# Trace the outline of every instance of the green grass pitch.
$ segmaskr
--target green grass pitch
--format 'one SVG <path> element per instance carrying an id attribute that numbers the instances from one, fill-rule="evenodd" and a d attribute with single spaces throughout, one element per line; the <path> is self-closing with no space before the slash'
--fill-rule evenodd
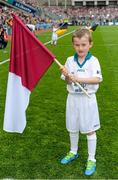
<path id="1" fill-rule="evenodd" d="M 87 157 L 87 150 L 86 135 L 80 135 L 79 148 L 80 158 L 68 165 L 64 166 L 60 164 L 60 160 L 69 150 L 69 137 L 65 127 L 65 105 L 67 93 L 65 83 L 60 78 L 60 74 L 58 66 L 54 63 L 49 69 L 43 77 L 36 88 L 31 94 L 29 106 L 27 110 L 27 125 L 23 134 L 7 133 L 3 131 L 3 123 L 6 89 L 9 63 L 8 62 L 0 66 L 0 179 L 6 178 L 15 179 L 86 179 L 87 177 L 83 174 L 85 169 L 85 165 Z M 101 65 L 104 80 L 101 84 L 97 96 L 101 122 L 101 128 L 97 133 L 98 142 L 97 145 L 97 170 L 93 176 L 89 177 L 89 179 L 118 179 L 118 26 L 108 26 L 106 27 L 98 27 L 97 29 L 93 34 L 94 45 L 91 51 L 99 60 Z M 48 44 L 47 46 L 54 54 L 63 65 L 67 57 L 73 55 L 74 51 L 71 42 L 71 35 L 70 35 L 58 40 L 58 44 L 55 48 Z M 7 48 L 7 53 L 1 50 L 0 51 L 0 62 L 1 62 L 9 58 L 10 43 Z M 38 38 L 43 42 L 50 41 L 51 33 L 41 33 Z M 78 27 L 70 27 L 69 30 L 70 31 Z"/>

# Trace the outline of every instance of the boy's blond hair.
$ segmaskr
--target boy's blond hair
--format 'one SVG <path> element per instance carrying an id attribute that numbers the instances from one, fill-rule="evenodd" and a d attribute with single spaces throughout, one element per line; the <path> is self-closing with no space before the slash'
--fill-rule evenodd
<path id="1" fill-rule="evenodd" d="M 77 37 L 77 38 L 81 38 L 86 35 L 88 36 L 89 43 L 91 44 L 92 42 L 92 36 L 91 32 L 87 29 L 85 28 L 81 28 L 83 29 L 79 29 L 74 32 L 72 38 L 72 42 L 74 42 L 74 38 Z"/>

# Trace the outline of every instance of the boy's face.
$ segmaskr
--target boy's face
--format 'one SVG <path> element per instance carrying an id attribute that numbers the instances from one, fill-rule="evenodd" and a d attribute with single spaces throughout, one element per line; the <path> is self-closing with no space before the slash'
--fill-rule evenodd
<path id="1" fill-rule="evenodd" d="M 80 38 L 76 37 L 73 39 L 73 45 L 77 53 L 80 58 L 84 58 L 87 54 L 89 50 L 92 46 L 92 43 L 89 42 L 89 39 L 87 35 L 84 35 L 84 36 Z"/>

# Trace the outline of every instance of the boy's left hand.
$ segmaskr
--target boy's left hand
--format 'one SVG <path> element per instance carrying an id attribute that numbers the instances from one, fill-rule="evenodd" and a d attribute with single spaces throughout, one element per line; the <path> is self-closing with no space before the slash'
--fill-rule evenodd
<path id="1" fill-rule="evenodd" d="M 70 74 L 69 75 L 69 80 L 75 83 L 76 81 L 77 83 L 77 80 L 75 76 Z"/>

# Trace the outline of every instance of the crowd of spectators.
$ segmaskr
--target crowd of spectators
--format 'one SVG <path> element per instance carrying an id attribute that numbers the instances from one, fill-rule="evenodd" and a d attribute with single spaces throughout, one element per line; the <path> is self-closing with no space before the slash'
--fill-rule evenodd
<path id="1" fill-rule="evenodd" d="M 51 7 L 43 7 L 43 11 L 44 9 L 46 13 L 47 12 L 54 14 L 55 17 L 59 16 L 59 19 L 63 19 L 65 18 L 71 21 L 75 22 L 75 24 L 80 24 L 78 25 L 85 24 L 89 21 L 90 22 L 91 22 L 95 21 L 101 25 L 105 25 L 109 24 L 109 22 L 114 24 L 115 25 L 118 21 L 118 7 L 84 7 L 67 7 L 67 9 L 64 8 L 66 7 L 53 6 Z M 40 6 L 41 2 L 40 0 L 19 0 L 19 2 L 20 2 L 31 5 L 31 6 L 35 7 L 35 8 Z"/>
<path id="2" fill-rule="evenodd" d="M 110 21 L 111 22 L 115 25 L 118 21 L 118 7 L 70 7 L 66 9 L 61 7 L 45 7 L 45 10 L 53 13 L 54 14 L 58 15 L 60 17 L 69 19 L 69 21 L 75 21 L 75 23 L 80 25 L 83 24 L 87 23 L 88 21 L 91 22 L 95 21 L 96 22 L 101 25 L 108 25 Z"/>
<path id="3" fill-rule="evenodd" d="M 8 32 L 10 28 L 11 29 L 8 25 L 9 25 L 9 22 L 12 17 L 11 14 L 15 12 L 16 15 L 26 24 L 31 24 L 35 25 L 38 29 L 40 29 L 38 25 L 41 24 L 39 25 L 51 23 L 53 22 L 51 20 L 47 18 L 43 18 L 39 16 L 35 16 L 32 14 L 27 13 L 23 12 L 20 10 L 13 10 L 13 8 L 9 8 L 5 6 L 5 7 L 0 6 L 0 27 L 3 26 L 5 27 L 6 25 L 8 28 Z"/>

